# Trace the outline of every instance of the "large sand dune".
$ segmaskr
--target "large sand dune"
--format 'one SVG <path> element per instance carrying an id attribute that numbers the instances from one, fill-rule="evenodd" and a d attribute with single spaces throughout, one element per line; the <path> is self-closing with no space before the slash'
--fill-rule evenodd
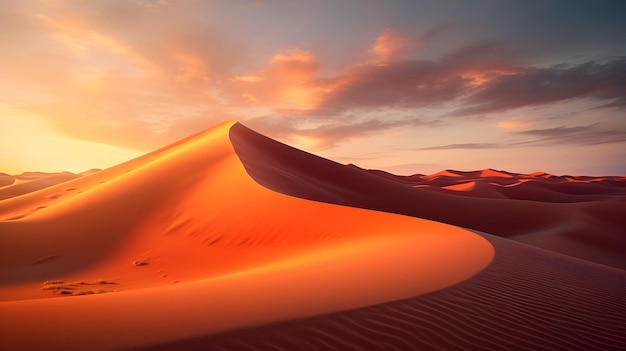
<path id="1" fill-rule="evenodd" d="M 488 265 L 493 256 L 493 248 L 484 238 L 462 229 L 422 219 L 310 201 L 284 195 L 262 187 L 249 177 L 233 149 L 228 134 L 232 123 L 225 123 L 181 142 L 113 168 L 0 202 L 0 282 L 2 289 L 0 307 L 0 339 L 5 349 L 109 349 L 130 348 L 185 339 L 245 327 L 365 306 L 406 298 L 451 286 L 474 275 Z"/>
<path id="2" fill-rule="evenodd" d="M 472 348 L 507 349 L 623 349 L 626 345 L 625 271 L 429 220 L 434 219 L 513 238 L 535 237 L 533 244 L 595 260 L 620 266 L 623 260 L 614 244 L 623 244 L 623 200 L 617 192 L 579 190 L 597 180 L 569 177 L 582 188 L 557 190 L 585 201 L 550 201 L 546 196 L 538 200 L 519 200 L 505 190 L 541 177 L 489 170 L 474 172 L 447 171 L 431 176 L 400 177 L 341 165 L 280 144 L 231 121 L 121 165 L 0 201 L 0 350 L 136 349 L 399 350 Z M 621 179 L 607 178 L 606 183 L 619 189 Z M 588 229 L 594 227 L 597 241 L 589 239 Z"/>

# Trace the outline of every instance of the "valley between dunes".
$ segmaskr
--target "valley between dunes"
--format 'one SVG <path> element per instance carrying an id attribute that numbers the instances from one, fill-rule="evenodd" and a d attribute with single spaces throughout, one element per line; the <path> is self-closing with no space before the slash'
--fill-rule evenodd
<path id="1" fill-rule="evenodd" d="M 606 350 L 626 348 L 626 275 L 624 271 L 624 187 L 622 178 L 589 179 L 570 177 L 574 186 L 534 181 L 546 174 L 528 176 L 488 170 L 475 174 L 450 171 L 430 176 L 402 177 L 335 163 L 270 140 L 231 120 L 133 160 L 108 169 L 76 175 L 61 173 L 53 179 L 0 181 L 0 257 L 0 349 L 5 350 L 205 350 L 400 350 L 453 348 Z"/>

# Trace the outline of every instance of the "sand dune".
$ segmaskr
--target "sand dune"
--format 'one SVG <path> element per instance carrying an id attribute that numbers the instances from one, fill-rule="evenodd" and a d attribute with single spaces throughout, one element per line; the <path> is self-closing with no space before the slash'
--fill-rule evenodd
<path id="1" fill-rule="evenodd" d="M 227 122 L 143 156 L 103 171 L 83 173 L 80 177 L 0 201 L 0 349 L 14 350 L 120 350 L 404 350 L 427 349 L 623 350 L 626 346 L 626 303 L 623 298 L 625 271 L 557 253 L 561 252 L 623 268 L 624 220 L 623 179 L 619 177 L 560 177 L 543 174 L 525 175 L 492 170 L 466 172 L 449 170 L 428 176 L 399 177 L 382 171 L 368 171 L 353 165 L 344 166 L 273 141 L 235 122 Z M 464 226 L 493 234 L 478 233 L 427 219 Z M 502 237 L 528 242 L 551 251 L 519 243 Z"/>
<path id="2" fill-rule="evenodd" d="M 28 172 L 20 175 L 16 175 L 14 176 L 2 174 L 0 176 L 0 200 L 6 199 L 35 191 L 61 183 L 74 179 L 80 176 L 69 172 L 57 173 Z"/>
<path id="3" fill-rule="evenodd" d="M 141 347 L 197 337 L 235 329 L 366 306 L 415 296 L 457 284 L 485 268 L 493 257 L 493 249 L 487 240 L 467 230 L 421 219 L 305 200 L 273 192 L 251 179 L 233 149 L 228 133 L 233 123 L 228 122 L 147 155 L 115 167 L 0 202 L 0 299 L 0 342 L 3 349 L 116 349 Z"/>
<path id="4" fill-rule="evenodd" d="M 515 177 L 511 174 L 506 172 L 493 170 L 491 169 L 485 169 L 487 170 L 482 170 L 480 173 L 480 177 L 483 178 L 488 178 L 492 177 L 499 178 L 511 178 Z"/>

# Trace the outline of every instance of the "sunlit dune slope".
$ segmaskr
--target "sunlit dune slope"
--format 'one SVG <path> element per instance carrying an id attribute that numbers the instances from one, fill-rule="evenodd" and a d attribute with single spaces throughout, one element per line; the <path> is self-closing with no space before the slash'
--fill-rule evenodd
<path id="1" fill-rule="evenodd" d="M 0 349 L 22 350 L 93 349 L 124 349 L 177 341 L 236 329 L 403 299 L 457 284 L 487 267 L 493 256 L 493 249 L 487 240 L 467 230 L 421 219 L 306 200 L 274 192 L 251 179 L 234 150 L 229 132 L 240 124 L 227 122 L 174 144 L 118 166 L 0 202 L 0 299 Z"/>
<path id="2" fill-rule="evenodd" d="M 490 170 L 466 172 L 448 170 L 429 176 L 395 177 L 387 173 L 371 172 L 352 166 L 345 166 L 286 146 L 257 133 L 240 124 L 230 129 L 233 144 L 251 176 L 263 185 L 280 192 L 312 200 L 391 212 L 429 219 L 473 229 L 530 244 L 542 248 L 615 267 L 626 268 L 626 257 L 622 254 L 626 243 L 624 232 L 626 225 L 626 181 L 621 177 L 557 177 L 544 174 L 526 175 Z M 446 188 L 470 181 L 475 182 L 474 187 Z"/>

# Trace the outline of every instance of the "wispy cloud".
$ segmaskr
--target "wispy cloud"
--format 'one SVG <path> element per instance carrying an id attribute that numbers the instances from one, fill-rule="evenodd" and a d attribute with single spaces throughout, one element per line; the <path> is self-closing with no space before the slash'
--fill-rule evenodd
<path id="1" fill-rule="evenodd" d="M 330 148 L 340 141 L 344 141 L 387 132 L 411 127 L 416 127 L 432 125 L 434 122 L 423 121 L 419 119 L 387 120 L 370 119 L 370 120 L 361 121 L 356 123 L 337 123 L 327 124 L 311 129 L 298 130 L 297 132 L 319 140 L 319 148 Z"/>
<path id="2" fill-rule="evenodd" d="M 434 126 L 440 122 L 431 120 L 422 120 L 418 118 L 394 119 L 395 120 L 383 119 L 367 119 L 349 123 L 340 118 L 332 119 L 329 121 L 310 120 L 316 125 L 309 127 L 302 127 L 292 121 L 286 123 L 280 117 L 274 116 L 264 116 L 246 120 L 247 124 L 265 133 L 279 136 L 281 138 L 287 140 L 291 140 L 304 137 L 310 139 L 309 147 L 316 150 L 321 150 L 330 148 L 341 142 L 373 135 L 383 134 L 392 131 L 399 131 L 409 128 Z"/>
<path id="3" fill-rule="evenodd" d="M 563 144 L 586 145 L 592 145 L 616 143 L 621 143 L 626 142 L 626 130 L 608 130 L 598 129 L 596 125 L 588 126 L 566 127 L 563 126 L 554 128 L 542 129 L 536 129 L 519 132 L 516 134 L 526 136 L 535 136 L 540 138 L 529 142 L 526 145 L 548 145 Z"/>
<path id="4" fill-rule="evenodd" d="M 463 143 L 461 144 L 452 144 L 437 146 L 420 148 L 417 150 L 465 150 L 484 149 L 488 149 L 502 147 L 502 144 L 492 143 Z"/>
<path id="5" fill-rule="evenodd" d="M 524 140 L 505 143 L 471 143 L 451 144 L 419 148 L 414 150 L 464 150 L 487 149 L 528 147 L 570 145 L 593 145 L 619 143 L 626 143 L 626 130 L 607 130 L 597 128 L 597 124 L 589 126 L 584 126 L 568 127 L 562 126 L 554 128 L 540 129 L 535 129 L 510 133 L 511 137 L 517 136 L 528 137 Z"/>

